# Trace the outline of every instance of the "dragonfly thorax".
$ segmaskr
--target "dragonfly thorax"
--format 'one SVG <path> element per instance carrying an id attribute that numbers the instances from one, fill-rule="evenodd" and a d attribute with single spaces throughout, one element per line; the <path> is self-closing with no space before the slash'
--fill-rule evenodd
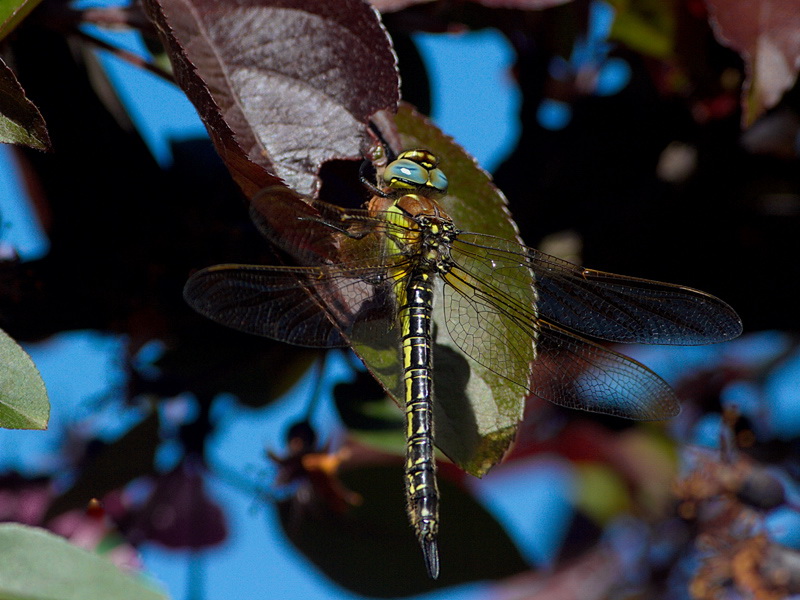
<path id="1" fill-rule="evenodd" d="M 420 262 L 419 264 L 423 271 L 436 272 L 443 274 L 448 272 L 452 266 L 451 245 L 455 239 L 458 232 L 453 222 L 447 217 L 440 214 L 433 216 L 424 214 L 413 217 L 419 229 L 419 241 L 421 245 L 421 250 L 418 255 Z"/>

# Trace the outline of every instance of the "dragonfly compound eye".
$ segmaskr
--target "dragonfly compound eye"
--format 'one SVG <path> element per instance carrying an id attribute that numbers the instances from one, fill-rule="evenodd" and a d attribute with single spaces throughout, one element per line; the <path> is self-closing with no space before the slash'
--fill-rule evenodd
<path id="1" fill-rule="evenodd" d="M 383 176 L 385 183 L 391 187 L 396 188 L 401 188 L 414 189 L 425 186 L 428 180 L 428 171 L 422 166 L 411 160 L 402 158 L 394 161 L 387 166 Z"/>
<path id="2" fill-rule="evenodd" d="M 389 164 L 383 174 L 384 181 L 390 188 L 399 189 L 413 189 L 428 188 L 442 193 L 446 192 L 448 184 L 447 178 L 441 170 L 436 167 L 435 157 L 426 151 L 423 156 L 417 156 L 424 151 L 409 151 L 401 154 L 399 158 Z"/>
<path id="3" fill-rule="evenodd" d="M 448 180 L 444 172 L 440 169 L 437 168 L 430 171 L 429 176 L 429 181 L 428 185 L 443 193 L 446 193 L 448 186 Z"/>

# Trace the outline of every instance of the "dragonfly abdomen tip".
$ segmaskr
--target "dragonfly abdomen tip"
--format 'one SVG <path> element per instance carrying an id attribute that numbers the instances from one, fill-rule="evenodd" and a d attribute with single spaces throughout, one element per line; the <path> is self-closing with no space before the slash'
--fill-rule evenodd
<path id="1" fill-rule="evenodd" d="M 438 548 L 436 540 L 432 537 L 424 537 L 420 538 L 420 542 L 426 566 L 429 576 L 433 579 L 438 579 L 439 573 L 439 563 Z"/>

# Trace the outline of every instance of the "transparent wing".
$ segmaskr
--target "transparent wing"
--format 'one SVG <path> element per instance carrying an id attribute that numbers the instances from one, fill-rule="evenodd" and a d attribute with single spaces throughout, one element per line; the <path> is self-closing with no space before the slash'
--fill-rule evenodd
<path id="1" fill-rule="evenodd" d="M 697 345 L 733 339 L 742 332 L 742 323 L 732 308 L 716 297 L 688 287 L 590 270 L 510 241 L 474 233 L 461 233 L 454 245 L 454 257 L 458 263 L 470 263 L 468 270 L 478 270 L 490 279 L 516 277 L 515 272 L 533 272 L 538 296 L 537 308 L 539 316 L 570 330 L 596 338 L 614 342 L 677 345 Z"/>
<path id="2" fill-rule="evenodd" d="M 392 304 L 387 301 L 388 286 L 384 283 L 385 267 L 355 267 L 351 265 L 346 269 L 335 267 L 274 267 L 239 265 L 218 265 L 199 271 L 191 276 L 184 289 L 184 297 L 196 311 L 221 324 L 246 332 L 301 346 L 318 347 L 342 347 L 348 345 L 348 337 L 355 323 L 359 323 L 360 331 L 368 330 L 382 331 L 393 326 Z"/>
<path id="3" fill-rule="evenodd" d="M 262 190 L 251 202 L 251 215 L 262 234 L 305 266 L 297 267 L 233 265 L 217 265 L 194 274 L 185 285 L 184 295 L 188 303 L 200 313 L 220 323 L 240 330 L 297 345 L 316 347 L 339 347 L 381 336 L 393 326 L 395 303 L 388 277 L 402 278 L 403 269 L 408 268 L 408 257 L 420 243 L 409 220 L 396 213 L 372 213 L 362 210 L 349 210 L 301 196 L 279 185 Z"/>
<path id="4" fill-rule="evenodd" d="M 666 382 L 645 366 L 630 358 L 576 336 L 547 322 L 540 322 L 539 357 L 536 361 L 528 388 L 536 396 L 562 406 L 637 420 L 658 420 L 672 417 L 680 413 L 680 406 L 674 392 Z"/>
<path id="5" fill-rule="evenodd" d="M 536 342 L 538 335 L 538 322 L 533 313 L 532 297 L 533 292 L 530 283 L 502 281 L 502 274 L 481 271 L 482 263 L 463 259 L 444 276 L 443 297 L 444 319 L 449 335 L 460 349 L 482 366 L 515 383 L 527 388 L 532 363 L 536 358 Z"/>
<path id="6" fill-rule="evenodd" d="M 370 264 L 377 266 L 383 261 L 398 253 L 398 248 L 410 244 L 420 244 L 412 231 L 418 228 L 407 218 L 395 212 L 373 211 L 346 209 L 311 198 L 305 198 L 282 186 L 273 186 L 262 191 L 251 200 L 250 209 L 252 219 L 262 234 L 272 243 L 288 253 L 300 264 L 307 266 L 325 264 Z"/>
<path id="7" fill-rule="evenodd" d="M 534 303 L 533 278 L 530 269 L 504 268 L 499 262 L 464 253 L 454 248 L 453 257 L 457 265 L 445 275 L 444 306 L 448 332 L 458 347 L 481 365 L 539 397 L 561 406 L 640 420 L 667 418 L 679 413 L 679 405 L 670 387 L 653 372 L 635 361 L 575 335 L 537 316 Z"/>

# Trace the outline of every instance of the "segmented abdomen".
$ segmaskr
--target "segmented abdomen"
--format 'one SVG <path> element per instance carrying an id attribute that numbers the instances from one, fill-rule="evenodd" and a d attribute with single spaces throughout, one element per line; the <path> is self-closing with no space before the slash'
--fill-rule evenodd
<path id="1" fill-rule="evenodd" d="M 433 296 L 432 273 L 419 272 L 411 275 L 406 292 L 406 302 L 400 309 L 399 314 L 402 330 L 402 345 L 405 389 L 407 440 L 405 475 L 409 517 L 422 547 L 429 574 L 435 579 L 438 575 L 438 552 L 436 542 L 439 520 L 438 508 L 439 496 L 436 480 L 433 444 L 433 429 L 431 335 L 431 316 Z"/>

